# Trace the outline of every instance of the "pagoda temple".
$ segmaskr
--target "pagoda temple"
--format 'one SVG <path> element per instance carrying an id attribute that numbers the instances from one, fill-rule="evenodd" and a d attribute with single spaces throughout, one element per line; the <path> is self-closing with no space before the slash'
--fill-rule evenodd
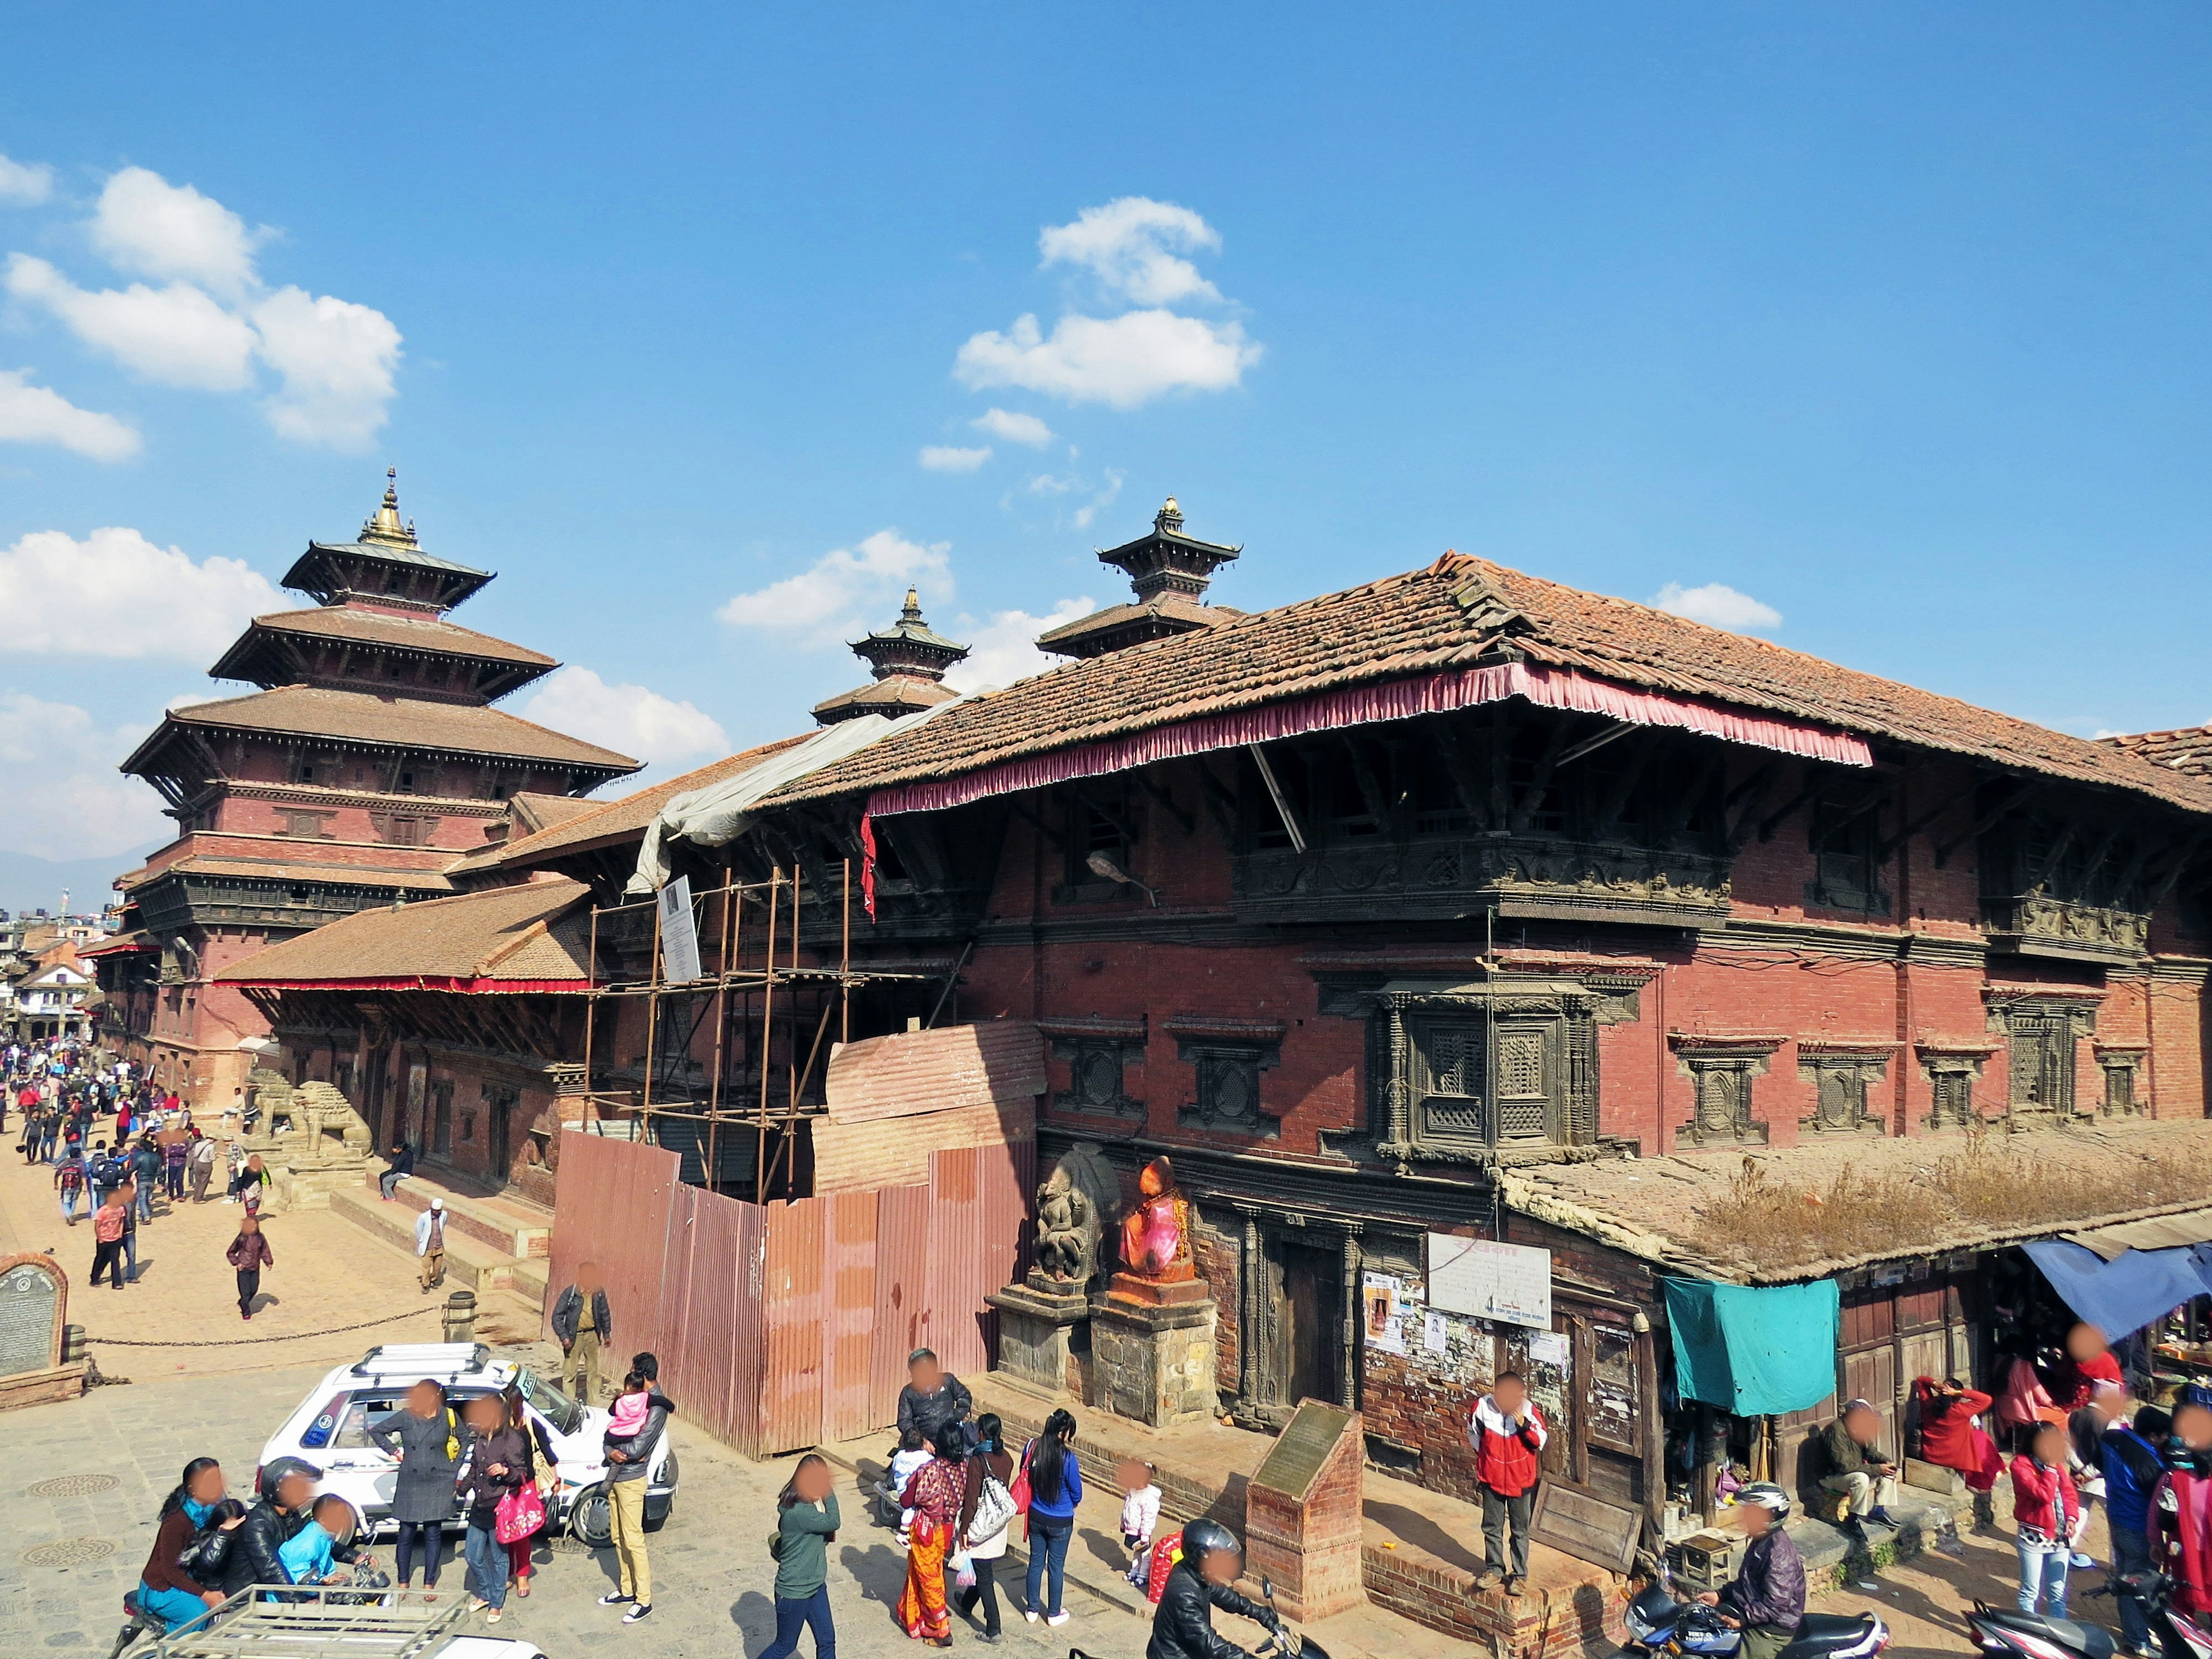
<path id="1" fill-rule="evenodd" d="M 1183 534 L 1184 516 L 1172 495 L 1155 516 L 1152 533 L 1096 555 L 1103 564 L 1121 568 L 1131 577 L 1135 602 L 1112 606 L 1046 632 L 1035 641 L 1045 652 L 1085 659 L 1149 641 L 1206 629 L 1243 613 L 1231 608 L 1206 605 L 1202 597 L 1218 568 L 1239 557 L 1241 547 L 1206 543 Z"/>
<path id="2" fill-rule="evenodd" d="M 283 583 L 319 601 L 309 608 L 257 617 L 210 672 L 260 688 L 248 695 L 173 708 L 120 768 L 155 787 L 179 835 L 123 880 L 130 930 L 102 948 L 106 1029 L 132 1058 L 200 1107 L 227 1104 L 263 1046 L 267 1024 L 237 992 L 211 983 L 222 969 L 267 945 L 359 910 L 453 891 L 444 868 L 507 824 L 513 797 L 576 797 L 640 769 L 638 761 L 534 724 L 491 705 L 559 666 L 550 656 L 454 624 L 448 613 L 494 580 L 492 574 L 428 553 L 399 510 L 394 472 L 376 511 L 353 542 L 311 543 Z"/>
<path id="3" fill-rule="evenodd" d="M 814 719 L 823 726 L 868 714 L 896 719 L 954 699 L 957 694 L 942 684 L 945 673 L 969 655 L 969 647 L 933 632 L 924 621 L 916 589 L 910 586 L 899 621 L 852 644 L 850 648 L 872 667 L 872 683 L 823 701 L 811 709 Z"/>

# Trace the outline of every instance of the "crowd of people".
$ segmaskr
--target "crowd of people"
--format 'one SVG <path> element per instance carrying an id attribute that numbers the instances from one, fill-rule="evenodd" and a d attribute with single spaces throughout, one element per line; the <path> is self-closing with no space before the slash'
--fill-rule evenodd
<path id="1" fill-rule="evenodd" d="M 224 1173 L 220 1201 L 242 1206 L 240 1226 L 225 1256 L 236 1274 L 240 1319 L 252 1319 L 263 1273 L 276 1261 L 259 1215 L 271 1179 L 259 1155 L 246 1152 L 239 1139 L 249 1126 L 242 1091 L 210 1135 L 174 1091 L 138 1072 L 131 1064 L 67 1039 L 0 1048 L 0 1136 L 5 1136 L 13 1109 L 18 1152 L 27 1164 L 49 1167 L 62 1218 L 70 1229 L 84 1219 L 91 1228 L 94 1244 L 88 1283 L 120 1291 L 139 1279 L 137 1229 L 185 1203 L 205 1204 L 218 1168 Z"/>

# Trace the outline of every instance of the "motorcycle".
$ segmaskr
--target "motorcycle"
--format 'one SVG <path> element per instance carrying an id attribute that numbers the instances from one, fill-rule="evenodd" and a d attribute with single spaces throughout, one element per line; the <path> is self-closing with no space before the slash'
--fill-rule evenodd
<path id="1" fill-rule="evenodd" d="M 2117 1646 L 2113 1635 L 2099 1626 L 1977 1602 L 1967 1618 L 1968 1626 L 1982 1652 L 2008 1659 L 2113 1659 Z M 2163 1634 L 2162 1649 L 2166 1659 L 2212 1659 L 2212 1630 L 2191 1615 L 2172 1608 L 2171 1599 L 2179 1580 L 2151 1571 L 2112 1580 L 2086 1592 L 2090 1596 L 2132 1594 L 2142 1607 L 2154 1635 Z"/>
<path id="2" fill-rule="evenodd" d="M 1314 1640 L 1289 1629 L 1275 1606 L 1274 1590 L 1270 1579 L 1264 1576 L 1260 1579 L 1266 1613 L 1261 1624 L 1270 1633 L 1255 1651 L 1255 1659 L 1332 1659 L 1327 1650 Z M 1071 1647 L 1067 1659 L 1094 1659 L 1083 1650 Z"/>
<path id="3" fill-rule="evenodd" d="M 1653 1584 L 1630 1601 L 1625 1618 L 1632 1645 L 1623 1650 L 1623 1659 L 1638 1655 L 1700 1656 L 1702 1659 L 1727 1659 L 1742 1648 L 1742 1632 L 1723 1622 L 1718 1609 L 1694 1601 L 1680 1601 L 1664 1584 Z M 1857 1615 L 1804 1614 L 1780 1659 L 1869 1659 L 1889 1644 L 1891 1632 L 1877 1615 L 1869 1613 Z M 2061 1655 L 2038 1655 L 2034 1659 L 2064 1659 Z"/>

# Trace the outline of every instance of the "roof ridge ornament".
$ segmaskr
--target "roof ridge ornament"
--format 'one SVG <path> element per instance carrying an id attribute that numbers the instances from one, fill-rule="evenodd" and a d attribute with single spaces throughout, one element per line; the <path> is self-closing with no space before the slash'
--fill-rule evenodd
<path id="1" fill-rule="evenodd" d="M 401 521 L 396 488 L 397 466 L 387 466 L 387 485 L 378 509 L 363 525 L 361 538 L 362 542 L 412 548 L 418 546 L 413 520 Z"/>
<path id="2" fill-rule="evenodd" d="M 1479 571 L 1470 574 L 1451 589 L 1450 599 L 1468 614 L 1468 625 L 1486 634 L 1532 632 L 1534 625 L 1527 617 L 1510 605 L 1494 585 Z"/>

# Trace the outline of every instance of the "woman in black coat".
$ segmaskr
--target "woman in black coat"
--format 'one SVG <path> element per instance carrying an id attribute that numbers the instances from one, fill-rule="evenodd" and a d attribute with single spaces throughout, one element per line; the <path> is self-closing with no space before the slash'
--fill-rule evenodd
<path id="1" fill-rule="evenodd" d="M 414 1559 L 419 1553 L 424 1560 L 424 1588 L 435 1588 L 441 1563 L 443 1528 L 456 1512 L 456 1482 L 470 1431 L 447 1403 L 442 1385 L 427 1379 L 409 1389 L 404 1407 L 369 1426 L 368 1437 L 381 1449 L 400 1460 L 391 1511 L 399 1528 L 395 1552 L 399 1588 L 411 1588 Z"/>

